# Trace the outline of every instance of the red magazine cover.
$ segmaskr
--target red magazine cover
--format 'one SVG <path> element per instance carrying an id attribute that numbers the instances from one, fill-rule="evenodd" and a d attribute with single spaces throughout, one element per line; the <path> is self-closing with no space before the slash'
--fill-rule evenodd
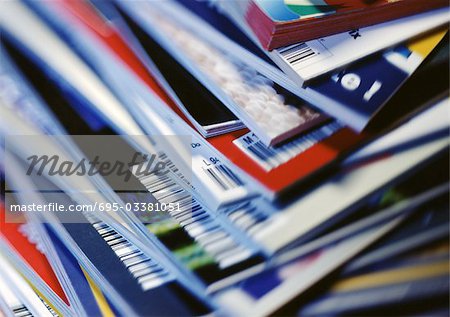
<path id="1" fill-rule="evenodd" d="M 356 135 L 352 130 L 343 127 L 334 134 L 322 141 L 317 143 L 306 150 L 283 163 L 269 170 L 263 168 L 256 160 L 245 153 L 233 142 L 247 133 L 244 131 L 239 131 L 220 136 L 215 137 L 209 140 L 211 144 L 228 157 L 231 161 L 264 185 L 269 192 L 274 196 L 283 191 L 296 184 L 300 180 L 310 176 L 315 172 L 337 159 L 339 155 L 356 144 L 364 137 Z"/>
<path id="2" fill-rule="evenodd" d="M 44 253 L 39 248 L 39 242 L 33 241 L 31 229 L 24 218 L 22 222 L 15 218 L 15 222 L 6 221 L 5 207 L 3 203 L 0 203 L 0 226 L 1 238 L 7 241 L 12 248 L 33 270 L 68 306 L 69 304 L 68 300 L 59 281 L 48 260 Z"/>
<path id="3" fill-rule="evenodd" d="M 268 50 L 343 32 L 423 12 L 448 5 L 448 1 L 438 0 L 399 0 L 395 1 L 387 0 L 374 0 L 370 1 L 358 0 L 247 0 L 238 4 L 232 2 L 226 5 L 238 6 L 238 10 L 243 10 L 242 15 L 264 48 Z"/>

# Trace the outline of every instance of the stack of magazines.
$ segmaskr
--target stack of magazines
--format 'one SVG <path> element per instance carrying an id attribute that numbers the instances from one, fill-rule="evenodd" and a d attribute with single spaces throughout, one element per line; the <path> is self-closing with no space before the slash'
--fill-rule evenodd
<path id="1" fill-rule="evenodd" d="M 0 173 L 2 184 L 0 202 L 0 313 L 5 316 L 330 316 L 449 316 L 449 149 L 450 137 L 448 1 L 438 0 L 88 0 L 10 0 L 0 2 Z"/>

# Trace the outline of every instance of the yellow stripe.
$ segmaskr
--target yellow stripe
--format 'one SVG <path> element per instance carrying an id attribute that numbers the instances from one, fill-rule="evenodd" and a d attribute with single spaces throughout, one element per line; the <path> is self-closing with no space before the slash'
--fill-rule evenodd
<path id="1" fill-rule="evenodd" d="M 26 276 L 21 273 L 23 272 L 18 271 L 17 272 L 28 284 L 39 297 L 46 302 L 48 306 L 49 306 L 60 316 L 62 316 L 61 312 L 52 305 L 50 301 L 46 298 L 32 282 L 26 278 Z M 55 294 L 55 295 L 59 297 L 59 296 Z"/>
<path id="2" fill-rule="evenodd" d="M 431 264 L 413 266 L 413 267 L 390 270 L 356 276 L 342 280 L 334 284 L 331 291 L 350 291 L 367 288 L 404 282 L 411 280 L 415 280 L 447 274 L 449 273 L 449 261 L 440 262 Z"/>
<path id="3" fill-rule="evenodd" d="M 93 294 L 94 298 L 95 298 L 101 312 L 104 317 L 113 317 L 115 316 L 104 296 L 100 289 L 98 287 L 91 278 L 85 271 L 81 266 L 80 266 L 87 280 Z"/>
<path id="4" fill-rule="evenodd" d="M 442 39 L 445 35 L 448 29 L 446 28 L 441 30 L 440 30 L 419 38 L 408 43 L 408 47 L 410 51 L 420 55 L 424 57 L 428 56 L 431 52 Z"/>
<path id="5" fill-rule="evenodd" d="M 35 284 L 33 284 L 20 273 L 34 291 L 41 299 L 45 301 L 46 304 L 52 308 L 55 312 L 57 314 L 60 316 L 62 316 L 61 312 L 52 305 L 51 301 L 50 301 L 39 291 L 40 290 L 33 285 Z M 42 304 L 44 304 L 43 302 Z"/>
<path id="6" fill-rule="evenodd" d="M 444 241 L 442 242 L 432 246 L 427 247 L 427 249 L 419 251 L 414 253 L 413 257 L 419 257 L 423 258 L 432 256 L 441 255 L 447 253 L 449 253 L 450 247 L 449 241 Z"/>

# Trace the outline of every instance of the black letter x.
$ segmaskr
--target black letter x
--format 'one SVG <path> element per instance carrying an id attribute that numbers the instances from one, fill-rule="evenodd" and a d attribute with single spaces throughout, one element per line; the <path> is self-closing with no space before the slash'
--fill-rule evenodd
<path id="1" fill-rule="evenodd" d="M 349 33 L 354 39 L 358 39 L 356 38 L 361 37 L 361 34 L 359 33 L 359 29 L 356 29 L 349 32 Z"/>

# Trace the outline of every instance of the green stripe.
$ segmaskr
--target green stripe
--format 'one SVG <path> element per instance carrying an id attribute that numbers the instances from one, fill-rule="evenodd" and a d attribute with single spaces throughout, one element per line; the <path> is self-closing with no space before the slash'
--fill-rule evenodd
<path id="1" fill-rule="evenodd" d="M 335 11 L 333 6 L 324 6 L 304 5 L 297 5 L 287 4 L 286 6 L 292 11 L 300 16 L 301 18 L 306 17 L 310 15 L 314 15 L 327 14 Z"/>

